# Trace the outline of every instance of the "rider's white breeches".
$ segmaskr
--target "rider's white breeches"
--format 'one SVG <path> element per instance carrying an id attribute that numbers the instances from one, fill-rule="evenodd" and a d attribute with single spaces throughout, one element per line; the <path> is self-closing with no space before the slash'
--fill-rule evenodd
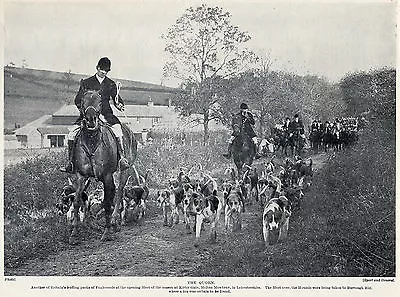
<path id="1" fill-rule="evenodd" d="M 111 127 L 117 138 L 122 138 L 123 136 L 122 128 L 120 124 L 116 124 Z"/>
<path id="2" fill-rule="evenodd" d="M 232 144 L 234 139 L 235 139 L 235 136 L 231 136 L 228 140 L 227 142 L 230 144 Z"/>

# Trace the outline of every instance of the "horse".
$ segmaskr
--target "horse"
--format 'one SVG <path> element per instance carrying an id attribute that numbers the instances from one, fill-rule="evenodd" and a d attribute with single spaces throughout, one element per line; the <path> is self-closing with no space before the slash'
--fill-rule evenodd
<path id="1" fill-rule="evenodd" d="M 311 144 L 311 148 L 312 148 L 314 152 L 317 152 L 319 149 L 322 139 L 322 135 L 321 131 L 313 129 L 310 133 L 309 136 L 309 140 Z"/>
<path id="2" fill-rule="evenodd" d="M 323 130 L 321 138 L 325 153 L 326 152 L 327 152 L 332 145 L 333 147 L 334 139 L 334 135 L 333 135 L 331 127 L 327 126 Z"/>
<path id="3" fill-rule="evenodd" d="M 123 189 L 127 181 L 129 174 L 129 169 L 121 171 L 119 167 L 119 156 L 117 146 L 117 139 L 110 126 L 100 119 L 101 103 L 101 97 L 98 91 L 86 91 L 82 99 L 82 103 L 80 111 L 83 116 L 81 127 L 76 137 L 73 162 L 76 169 L 76 192 L 74 201 L 73 222 L 72 224 L 73 228 L 69 240 L 69 244 L 77 244 L 77 238 L 79 218 L 78 214 L 79 209 L 82 204 L 82 193 L 87 179 L 94 178 L 102 182 L 104 187 L 104 199 L 101 206 L 104 208 L 105 220 L 105 229 L 101 239 L 103 241 L 112 240 L 111 231 L 111 225 L 116 231 L 120 227 Z M 137 142 L 132 131 L 126 125 L 122 124 L 125 156 L 132 167 L 137 155 Z M 114 181 L 114 173 L 119 182 L 116 188 Z M 114 209 L 111 217 L 112 204 L 114 204 Z"/>
<path id="4" fill-rule="evenodd" d="M 301 156 L 302 150 L 304 146 L 304 141 L 300 134 L 300 132 L 301 131 L 298 130 L 294 131 L 291 137 L 289 137 L 288 147 L 289 145 L 291 148 L 292 156 L 296 155 Z"/>
<path id="5" fill-rule="evenodd" d="M 240 115 L 235 115 L 232 122 L 233 130 L 233 134 L 236 136 L 232 144 L 232 154 L 234 162 L 237 168 L 238 176 L 241 177 L 243 172 L 244 165 L 251 166 L 254 160 L 256 153 L 256 148 L 254 143 L 251 137 L 244 132 L 242 120 Z"/>
<path id="6" fill-rule="evenodd" d="M 276 145 L 276 151 L 282 150 L 281 151 L 282 155 L 284 153 L 286 157 L 287 155 L 287 148 L 289 144 L 289 134 L 286 130 L 282 129 L 277 128 L 279 127 L 274 127 L 272 131 L 273 137 L 275 141 Z"/>

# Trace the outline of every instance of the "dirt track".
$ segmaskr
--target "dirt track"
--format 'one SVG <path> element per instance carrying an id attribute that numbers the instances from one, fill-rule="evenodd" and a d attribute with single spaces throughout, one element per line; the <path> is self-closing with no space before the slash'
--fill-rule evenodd
<path id="1" fill-rule="evenodd" d="M 49 256 L 45 259 L 34 259 L 17 268 L 7 269 L 6 275 L 43 276 L 196 276 L 192 273 L 197 270 L 202 263 L 210 263 L 213 252 L 218 252 L 223 248 L 222 244 L 232 239 L 232 235 L 227 233 L 223 227 L 223 215 L 221 219 L 217 231 L 217 243 L 211 245 L 207 240 L 208 225 L 201 238 L 199 247 L 194 247 L 194 234 L 188 234 L 181 221 L 178 225 L 174 225 L 172 228 L 164 227 L 161 214 L 153 218 L 146 218 L 139 223 L 133 223 L 123 227 L 121 232 L 117 233 L 115 241 L 102 243 L 99 239 L 101 235 L 100 229 L 96 240 L 82 241 L 78 246 L 69 246 L 67 250 Z M 261 211 L 259 206 L 253 206 L 248 208 L 243 217 L 243 229 L 234 240 L 246 241 L 246 237 L 239 234 L 245 234 L 247 229 L 258 230 L 258 223 Z M 319 154 L 312 157 L 314 171 L 318 171 L 324 164 L 327 158 L 326 154 Z"/>

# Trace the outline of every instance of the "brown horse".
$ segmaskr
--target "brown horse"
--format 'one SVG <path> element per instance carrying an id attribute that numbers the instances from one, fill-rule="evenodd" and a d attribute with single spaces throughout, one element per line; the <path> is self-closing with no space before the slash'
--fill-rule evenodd
<path id="1" fill-rule="evenodd" d="M 232 154 L 234 162 L 237 168 L 239 178 L 242 177 L 243 169 L 244 165 L 251 166 L 254 160 L 256 153 L 256 148 L 253 141 L 250 136 L 243 132 L 243 124 L 240 115 L 234 115 L 232 123 L 233 129 L 233 133 L 235 136 L 232 146 Z"/>
<path id="2" fill-rule="evenodd" d="M 82 124 L 75 143 L 73 163 L 76 170 L 76 193 L 74 201 L 73 229 L 69 239 L 70 244 L 77 244 L 77 239 L 79 216 L 79 209 L 82 204 L 82 193 L 84 189 L 86 180 L 92 177 L 102 182 L 104 186 L 104 199 L 102 205 L 105 215 L 105 230 L 101 238 L 102 241 L 112 240 L 110 229 L 112 225 L 116 231 L 120 228 L 123 189 L 127 181 L 130 169 L 123 171 L 119 170 L 119 156 L 117 148 L 117 140 L 110 126 L 101 121 L 99 117 L 101 109 L 101 98 L 98 92 L 94 91 L 87 91 L 83 97 L 82 101 L 81 112 L 83 116 Z M 137 143 L 133 133 L 127 126 L 122 124 L 125 155 L 132 167 L 137 155 Z M 119 185 L 116 187 L 114 181 L 114 173 Z M 112 204 L 115 206 L 111 217 Z"/>

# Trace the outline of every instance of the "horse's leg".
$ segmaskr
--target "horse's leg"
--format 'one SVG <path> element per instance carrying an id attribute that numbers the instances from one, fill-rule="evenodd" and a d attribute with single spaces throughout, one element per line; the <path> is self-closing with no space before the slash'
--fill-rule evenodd
<path id="1" fill-rule="evenodd" d="M 80 216 L 79 215 L 80 208 L 83 203 L 82 202 L 82 194 L 84 190 L 85 184 L 85 182 L 87 178 L 77 173 L 77 182 L 75 195 L 73 203 L 73 223 L 72 221 L 73 228 L 71 234 L 69 238 L 69 243 L 73 245 L 77 244 L 78 242 L 77 238 L 78 232 L 78 228 Z"/>
<path id="2" fill-rule="evenodd" d="M 114 210 L 112 215 L 111 224 L 113 227 L 114 231 L 120 231 L 121 227 L 121 213 L 120 211 L 122 207 L 122 202 L 123 190 L 125 186 L 128 179 L 128 170 L 119 173 L 119 181 L 118 186 L 115 192 L 114 201 Z"/>
<path id="3" fill-rule="evenodd" d="M 129 202 L 121 198 L 122 203 L 121 211 L 121 226 L 124 225 L 126 225 L 127 221 L 128 203 Z M 115 231 L 120 231 L 119 224 L 115 224 L 117 225 L 113 225 L 113 226 L 115 229 Z"/>
<path id="4" fill-rule="evenodd" d="M 111 225 L 111 208 L 113 200 L 115 193 L 115 186 L 113 177 L 114 176 L 110 173 L 103 177 L 104 193 L 103 207 L 105 212 L 105 229 L 103 234 L 101 238 L 101 241 L 105 241 L 112 240 L 110 229 Z M 117 206 L 114 206 L 114 212 L 116 207 Z"/>

